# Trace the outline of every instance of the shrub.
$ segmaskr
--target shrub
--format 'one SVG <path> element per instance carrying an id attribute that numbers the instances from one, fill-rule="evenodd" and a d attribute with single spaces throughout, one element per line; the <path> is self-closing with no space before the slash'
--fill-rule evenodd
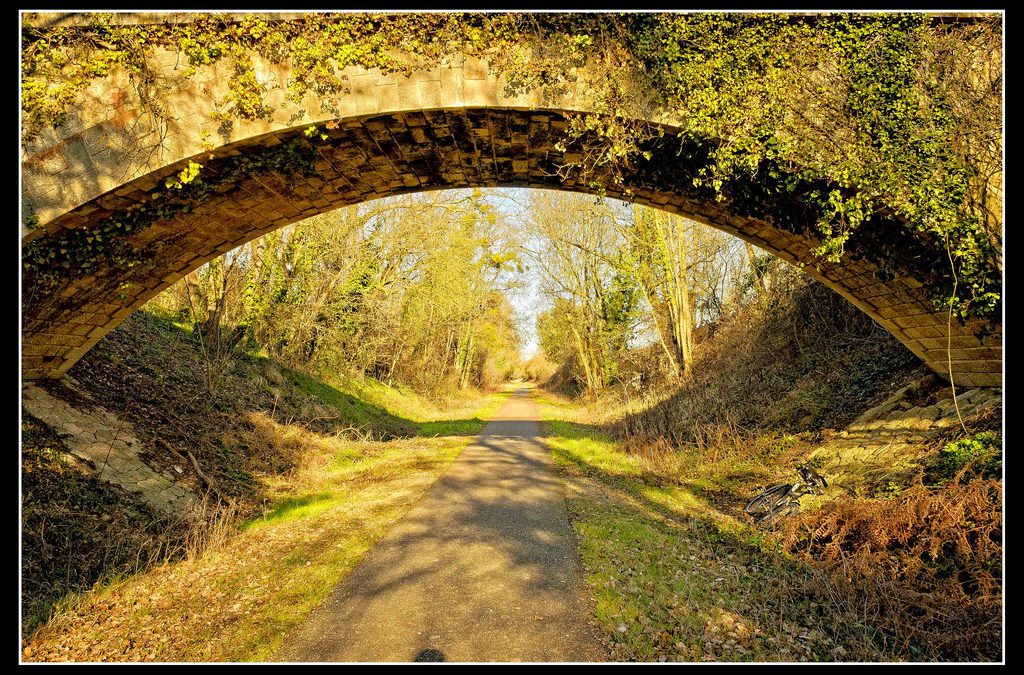
<path id="1" fill-rule="evenodd" d="M 1002 469 L 1001 442 L 998 434 L 993 431 L 983 431 L 974 434 L 973 436 L 952 441 L 948 443 L 940 450 L 939 457 L 929 475 L 936 483 L 943 483 L 953 479 L 961 472 L 985 478 L 999 478 Z"/>
<path id="2" fill-rule="evenodd" d="M 890 499 L 852 499 L 832 502 L 819 510 L 788 519 L 776 535 L 785 549 L 814 562 L 810 590 L 857 619 L 871 642 L 891 656 L 911 652 L 926 660 L 961 661 L 1000 660 L 1001 634 L 1002 482 L 976 477 L 966 481 L 959 479 L 940 486 L 927 486 L 920 480 Z"/>

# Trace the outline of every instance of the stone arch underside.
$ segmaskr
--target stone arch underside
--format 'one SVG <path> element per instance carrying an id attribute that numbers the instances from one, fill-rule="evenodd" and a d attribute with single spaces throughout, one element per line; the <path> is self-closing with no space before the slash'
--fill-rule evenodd
<path id="1" fill-rule="evenodd" d="M 567 93 L 564 101 L 542 103 L 536 96 L 505 96 L 500 78 L 479 60 L 466 59 L 456 64 L 443 64 L 411 77 L 353 72 L 351 94 L 332 107 L 306 100 L 298 110 L 279 109 L 272 119 L 238 123 L 227 129 L 196 112 L 179 112 L 167 125 L 154 151 L 118 152 L 118 137 L 155 135 L 154 128 L 138 130 L 143 112 L 126 107 L 130 84 L 110 80 L 93 86 L 69 126 L 23 147 L 23 208 L 37 215 L 38 226 L 23 235 L 22 244 L 45 245 L 71 230 L 92 227 L 120 211 L 153 201 L 153 193 L 192 159 L 203 164 L 202 177 L 213 181 L 241 157 L 292 143 L 312 123 L 330 138 L 316 149 L 312 175 L 256 173 L 226 185 L 186 214 L 150 224 L 127 238 L 143 263 L 126 270 L 107 260 L 89 274 L 62 277 L 56 286 L 37 285 L 29 273 L 23 276 L 22 374 L 27 379 L 59 377 L 136 308 L 195 268 L 267 232 L 326 211 L 372 199 L 416 191 L 480 187 L 530 187 L 594 193 L 601 184 L 608 195 L 684 215 L 741 238 L 792 263 L 807 263 L 805 270 L 863 310 L 939 374 L 953 372 L 953 381 L 966 386 L 1001 386 L 1001 331 L 980 341 L 977 321 L 961 326 L 933 307 L 920 284 L 937 261 L 908 234 L 881 254 L 873 248 L 873 234 L 903 230 L 880 217 L 857 230 L 841 263 L 820 263 L 814 256 L 813 215 L 797 196 L 779 197 L 767 208 L 759 206 L 770 188 L 759 184 L 737 185 L 724 202 L 693 186 L 693 168 L 707 149 L 663 142 L 626 174 L 627 194 L 604 177 L 560 176 L 558 169 L 579 149 L 556 150 L 566 127 L 565 114 L 587 108 L 585 86 Z M 197 100 L 215 99 L 225 79 L 214 70 L 175 86 L 164 106 L 172 110 L 195 111 Z M 260 77 L 284 83 L 288 72 L 270 69 Z M 220 142 L 213 150 L 201 147 L 212 137 Z M 901 260 L 890 260 L 893 250 L 902 252 Z"/>

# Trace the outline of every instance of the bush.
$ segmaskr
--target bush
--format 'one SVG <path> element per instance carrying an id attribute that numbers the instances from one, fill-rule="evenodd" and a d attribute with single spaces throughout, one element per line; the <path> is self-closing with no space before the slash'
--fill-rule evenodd
<path id="1" fill-rule="evenodd" d="M 926 486 L 920 479 L 900 494 L 887 499 L 854 499 L 831 502 L 818 511 L 802 514 L 784 522 L 777 535 L 784 548 L 814 563 L 810 590 L 853 617 L 865 628 L 865 639 L 895 658 L 910 651 L 925 660 L 960 661 L 999 660 L 1001 656 L 1001 634 L 1002 482 L 978 477 L 966 481 L 956 480 L 941 486 Z"/>
<path id="2" fill-rule="evenodd" d="M 944 483 L 957 477 L 961 472 L 985 478 L 999 478 L 1002 470 L 1001 441 L 998 434 L 993 431 L 981 431 L 970 437 L 951 441 L 940 450 L 939 457 L 929 475 L 937 483 Z"/>

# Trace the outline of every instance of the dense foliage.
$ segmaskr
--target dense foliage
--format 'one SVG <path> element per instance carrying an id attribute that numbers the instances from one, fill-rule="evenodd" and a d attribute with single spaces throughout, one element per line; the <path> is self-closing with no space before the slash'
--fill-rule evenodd
<path id="1" fill-rule="evenodd" d="M 398 381 L 424 391 L 443 391 L 449 388 L 489 387 L 507 378 L 518 365 L 519 336 L 505 291 L 519 265 L 514 239 L 501 210 L 478 193 L 453 192 L 390 199 L 335 211 L 271 233 L 193 272 L 157 298 L 156 303 L 196 327 L 214 375 L 243 341 L 283 362 L 316 373 L 367 375 L 387 382 Z"/>

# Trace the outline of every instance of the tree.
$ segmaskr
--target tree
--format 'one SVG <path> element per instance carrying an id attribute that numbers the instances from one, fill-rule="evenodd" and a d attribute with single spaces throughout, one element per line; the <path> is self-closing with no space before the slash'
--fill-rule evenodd
<path id="1" fill-rule="evenodd" d="M 553 312 L 537 324 L 546 353 L 553 358 L 560 350 L 553 342 L 572 344 L 587 390 L 592 394 L 602 391 L 614 378 L 617 371 L 616 355 L 626 348 L 636 319 L 637 301 L 633 276 L 622 273 L 612 261 L 624 243 L 616 230 L 613 208 L 605 202 L 552 192 L 540 192 L 532 199 L 529 225 L 538 247 L 530 253 L 542 272 L 542 289 L 553 302 Z"/>
<path id="2" fill-rule="evenodd" d="M 660 342 L 670 364 L 670 374 L 674 377 L 682 376 L 691 359 L 693 339 L 693 315 L 691 305 L 688 274 L 689 264 L 689 247 L 683 219 L 661 211 L 634 206 L 632 212 L 632 222 L 621 229 L 627 245 L 624 250 L 624 260 L 633 273 L 646 301 L 652 309 Z"/>
<path id="3" fill-rule="evenodd" d="M 368 203 L 320 215 L 269 234 L 230 254 L 235 291 L 213 315 L 212 324 L 229 323 L 246 326 L 255 343 L 281 361 L 319 373 L 344 373 L 373 376 L 389 382 L 395 378 L 422 389 L 491 384 L 514 370 L 519 341 L 510 304 L 504 296 L 521 268 L 511 226 L 482 192 L 476 191 L 409 196 Z M 202 279 L 220 279 L 221 261 L 214 261 L 191 276 Z M 162 296 L 176 311 L 182 304 L 177 284 Z"/>

